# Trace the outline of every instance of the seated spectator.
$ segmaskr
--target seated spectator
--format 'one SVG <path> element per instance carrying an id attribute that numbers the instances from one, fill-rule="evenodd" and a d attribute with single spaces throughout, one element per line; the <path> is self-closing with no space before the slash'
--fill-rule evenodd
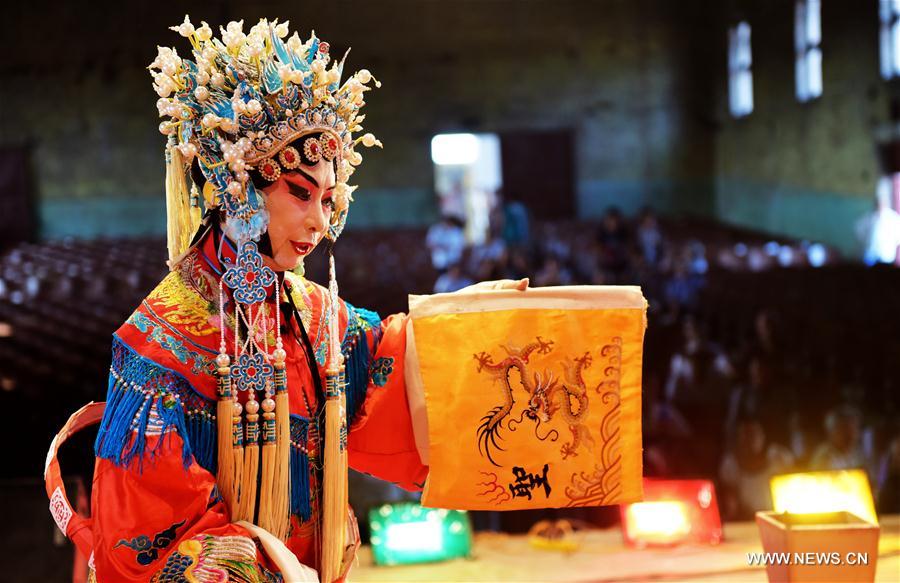
<path id="1" fill-rule="evenodd" d="M 788 393 L 775 384 L 769 364 L 759 353 L 751 357 L 744 376 L 745 380 L 734 386 L 729 397 L 724 422 L 725 422 L 724 433 L 726 440 L 731 441 L 740 419 L 750 417 L 759 420 L 770 439 L 784 443 L 788 442 L 789 438 L 787 434 L 789 430 L 786 417 L 788 412 L 785 402 Z"/>
<path id="2" fill-rule="evenodd" d="M 718 472 L 723 485 L 722 498 L 722 508 L 724 516 L 731 519 L 751 519 L 756 511 L 770 509 L 772 505 L 770 494 L 769 481 L 773 476 L 791 470 L 794 462 L 790 453 L 784 448 L 768 441 L 763 426 L 757 418 L 742 418 L 737 425 L 736 438 L 733 448 L 724 455 Z"/>
<path id="3" fill-rule="evenodd" d="M 426 244 L 431 254 L 432 265 L 439 273 L 443 273 L 451 264 L 458 263 L 461 259 L 466 242 L 461 220 L 451 216 L 444 216 L 441 221 L 429 227 L 426 237 Z"/>
<path id="4" fill-rule="evenodd" d="M 434 287 L 434 293 L 447 293 L 457 291 L 473 283 L 472 279 L 463 273 L 460 262 L 450 265 L 447 271 L 439 276 L 436 281 Z"/>
<path id="5" fill-rule="evenodd" d="M 900 435 L 896 435 L 889 443 L 887 449 L 882 457 L 876 481 L 877 505 L 878 512 L 884 514 L 892 514 L 900 512 Z"/>
<path id="6" fill-rule="evenodd" d="M 886 177 L 880 180 L 876 197 L 875 210 L 858 221 L 856 226 L 857 236 L 861 239 L 864 246 L 864 262 L 870 266 L 880 263 L 896 265 L 898 261 L 898 248 L 900 248 L 900 213 L 890 207 L 890 197 L 892 189 L 891 179 Z"/>
<path id="7" fill-rule="evenodd" d="M 699 292 L 703 285 L 703 278 L 690 273 L 688 262 L 682 259 L 675 261 L 674 271 L 664 285 L 663 292 L 666 306 L 671 318 L 675 318 L 684 311 L 691 312 L 696 309 Z"/>
<path id="8" fill-rule="evenodd" d="M 862 449 L 861 438 L 861 415 L 856 409 L 846 406 L 841 406 L 829 412 L 825 419 L 826 442 L 820 445 L 815 451 L 810 462 L 811 470 L 837 470 L 861 468 L 866 469 L 866 459 Z"/>
<path id="9" fill-rule="evenodd" d="M 472 272 L 478 272 L 479 266 L 489 261 L 499 265 L 506 261 L 506 255 L 507 251 L 504 239 L 492 231 L 489 235 L 489 238 L 482 244 L 472 246 L 470 251 L 469 264 L 469 270 Z"/>
<path id="10" fill-rule="evenodd" d="M 662 251 L 663 237 L 658 222 L 657 218 L 651 207 L 647 206 L 642 209 L 637 220 L 636 241 L 642 258 L 645 264 L 650 267 L 656 266 L 662 255 Z"/>
<path id="11" fill-rule="evenodd" d="M 629 266 L 629 234 L 621 211 L 616 207 L 609 207 L 605 212 L 601 220 L 601 224 L 597 232 L 597 242 L 600 247 L 600 267 L 606 272 L 617 282 L 622 280 Z"/>
<path id="12" fill-rule="evenodd" d="M 508 200 L 503 205 L 503 238 L 510 248 L 527 248 L 530 242 L 530 219 L 528 210 L 522 202 L 514 200 Z"/>
<path id="13" fill-rule="evenodd" d="M 548 257 L 545 261 L 543 267 L 536 273 L 533 286 L 538 287 L 568 285 L 572 284 L 572 276 L 568 269 L 566 269 L 556 257 Z"/>

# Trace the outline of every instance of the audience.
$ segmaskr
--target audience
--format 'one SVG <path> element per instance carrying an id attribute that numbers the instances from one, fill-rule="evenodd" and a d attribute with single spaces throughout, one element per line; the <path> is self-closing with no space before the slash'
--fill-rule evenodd
<path id="1" fill-rule="evenodd" d="M 761 423 L 757 418 L 750 417 L 739 420 L 736 429 L 736 438 L 733 447 L 723 456 L 719 472 L 722 488 L 721 494 L 723 515 L 745 519 L 752 519 L 756 511 L 771 509 L 772 505 L 769 484 L 770 479 L 774 476 L 791 470 L 794 462 L 790 452 L 785 448 L 769 440 Z"/>
<path id="2" fill-rule="evenodd" d="M 895 361 L 887 356 L 900 348 L 893 328 L 900 312 L 900 294 L 894 294 L 900 270 L 835 265 L 835 253 L 824 249 L 821 261 L 781 266 L 774 258 L 790 247 L 796 257 L 805 253 L 803 244 L 780 242 L 711 223 L 663 221 L 645 208 L 632 226 L 616 208 L 605 213 L 600 226 L 582 222 L 531 222 L 520 207 L 498 215 L 485 243 L 467 247 L 461 221 L 447 216 L 423 234 L 422 230 L 347 231 L 335 252 L 342 295 L 352 303 L 387 314 L 406 310 L 406 293 L 451 292 L 481 280 L 530 277 L 533 286 L 584 284 L 639 284 L 649 302 L 649 330 L 645 341 L 643 410 L 646 475 L 661 477 L 717 477 L 724 518 L 749 518 L 754 510 L 768 507 L 768 478 L 774 473 L 796 470 L 862 468 L 868 472 L 881 512 L 899 511 L 900 436 L 896 431 Z M 164 242 L 157 240 L 116 243 L 63 241 L 37 245 L 21 244 L 0 257 L 0 319 L 12 333 L 0 341 L 0 385 L 10 410 L 32 410 L 42 401 L 46 386 L 57 386 L 59 411 L 45 422 L 47 435 L 64 420 L 63 416 L 83 401 L 102 398 L 111 332 L 164 274 Z M 326 254 L 317 252 L 307 262 L 307 275 L 315 281 L 326 281 Z M 7 466 L 9 475 L 23 474 L 27 455 Z"/>

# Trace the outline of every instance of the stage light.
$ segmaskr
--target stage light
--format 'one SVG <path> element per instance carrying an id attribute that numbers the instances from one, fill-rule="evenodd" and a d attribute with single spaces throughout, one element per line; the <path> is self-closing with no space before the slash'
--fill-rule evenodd
<path id="1" fill-rule="evenodd" d="M 722 540 L 722 528 L 713 484 L 707 480 L 658 480 L 644 479 L 644 502 L 620 506 L 623 533 L 626 543 L 633 546 L 671 545 L 689 542 L 716 544 Z"/>
<path id="2" fill-rule="evenodd" d="M 467 514 L 463 511 L 423 508 L 418 503 L 408 503 L 386 504 L 369 511 L 370 540 L 375 563 L 381 565 L 393 565 L 439 561 L 468 556 L 471 549 L 471 528 Z"/>
<path id="3" fill-rule="evenodd" d="M 774 510 L 778 513 L 785 512 L 795 514 L 824 513 L 846 511 L 874 524 L 878 523 L 873 498 L 866 473 L 862 470 L 839 470 L 778 475 L 771 479 L 770 484 Z"/>
<path id="4" fill-rule="evenodd" d="M 875 578 L 880 527 L 845 511 L 835 512 L 798 514 L 760 511 L 755 515 L 763 550 L 769 557 L 783 557 L 765 562 L 768 581 L 789 582 L 814 581 L 842 582 L 873 582 Z"/>
<path id="5" fill-rule="evenodd" d="M 479 151 L 479 144 L 478 137 L 472 134 L 441 134 L 433 137 L 431 144 L 431 154 L 434 165 L 468 165 L 473 163 L 478 159 Z"/>

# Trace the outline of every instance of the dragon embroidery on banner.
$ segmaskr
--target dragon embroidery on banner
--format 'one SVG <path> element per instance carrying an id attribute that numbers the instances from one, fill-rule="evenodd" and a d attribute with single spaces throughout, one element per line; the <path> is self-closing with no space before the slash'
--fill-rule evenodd
<path id="1" fill-rule="evenodd" d="M 499 384 L 503 395 L 503 403 L 492 409 L 483 417 L 477 431 L 479 452 L 495 466 L 500 467 L 495 459 L 496 451 L 505 451 L 496 440 L 502 441 L 502 430 L 514 431 L 527 418 L 535 423 L 534 431 L 536 439 L 556 441 L 560 433 L 554 428 L 542 436 L 539 432 L 541 425 L 549 423 L 557 412 L 562 416 L 572 434 L 571 441 L 564 443 L 559 450 L 563 459 L 577 455 L 582 445 L 589 451 L 593 451 L 594 441 L 585 422 L 588 414 L 588 391 L 583 378 L 583 371 L 591 366 L 591 355 L 586 352 L 580 357 L 568 359 L 562 363 L 563 373 L 559 378 L 555 377 L 552 370 L 545 369 L 540 371 L 529 368 L 529 359 L 532 354 L 547 354 L 552 351 L 553 341 L 538 337 L 520 349 L 510 345 L 499 345 L 507 356 L 496 363 L 487 351 L 474 355 L 479 372 L 483 372 L 492 377 L 495 384 Z M 518 419 L 512 418 L 511 414 L 517 395 L 523 393 L 522 398 L 527 403 Z"/>
<path id="2" fill-rule="evenodd" d="M 619 440 L 620 436 L 619 420 L 620 412 L 620 394 L 622 339 L 616 336 L 609 344 L 604 346 L 600 352 L 601 357 L 606 359 L 606 366 L 603 372 L 603 380 L 595 389 L 601 396 L 601 401 L 610 408 L 601 421 L 600 434 L 602 444 L 599 459 L 592 472 L 581 472 L 572 474 L 569 486 L 565 488 L 566 497 L 570 500 L 567 506 L 589 506 L 609 504 L 618 495 L 621 484 L 621 456 Z"/>

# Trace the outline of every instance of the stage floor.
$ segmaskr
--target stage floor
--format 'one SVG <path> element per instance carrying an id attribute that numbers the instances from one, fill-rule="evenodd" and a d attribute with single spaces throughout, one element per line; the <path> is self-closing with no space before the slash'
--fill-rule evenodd
<path id="1" fill-rule="evenodd" d="M 535 549 L 529 545 L 526 536 L 489 533 L 475 534 L 472 559 L 433 564 L 387 567 L 374 566 L 369 547 L 363 547 L 359 554 L 359 564 L 351 571 L 350 580 L 356 582 L 386 581 L 395 582 L 462 582 L 466 581 L 555 582 L 701 581 L 767 581 L 765 568 L 748 566 L 747 553 L 762 552 L 756 525 L 752 522 L 725 524 L 725 540 L 715 547 L 685 546 L 670 549 L 638 550 L 625 548 L 619 529 L 586 531 L 582 534 L 580 551 L 567 553 Z M 880 582 L 900 583 L 900 515 L 882 517 L 876 580 Z"/>

